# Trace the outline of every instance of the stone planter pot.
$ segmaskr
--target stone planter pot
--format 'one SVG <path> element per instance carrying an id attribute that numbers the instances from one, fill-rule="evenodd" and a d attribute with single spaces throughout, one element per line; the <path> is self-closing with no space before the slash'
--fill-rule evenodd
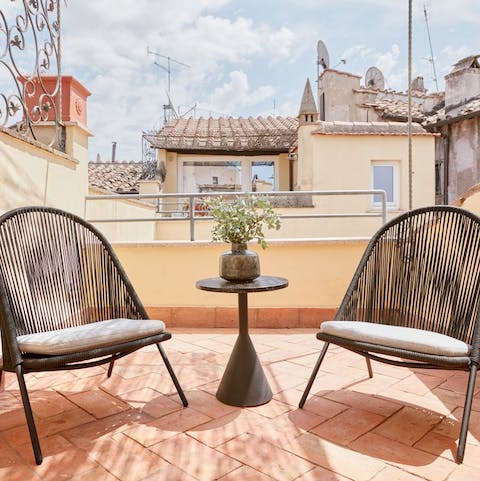
<path id="1" fill-rule="evenodd" d="M 219 262 L 219 275 L 224 279 L 231 281 L 241 281 L 239 282 L 250 281 L 260 276 L 260 268 L 259 257 L 256 252 L 248 250 L 246 244 L 241 244 L 233 243 L 231 250 L 221 254 Z"/>

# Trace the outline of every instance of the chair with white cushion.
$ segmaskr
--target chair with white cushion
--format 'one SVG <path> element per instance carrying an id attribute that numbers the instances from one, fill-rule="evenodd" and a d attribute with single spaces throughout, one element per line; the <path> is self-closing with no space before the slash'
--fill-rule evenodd
<path id="1" fill-rule="evenodd" d="M 339 345 L 365 357 L 370 376 L 372 376 L 370 359 L 394 365 L 415 368 L 460 370 L 470 372 L 457 452 L 457 463 L 463 460 L 476 375 L 480 356 L 479 314 L 480 288 L 480 218 L 470 212 L 451 206 L 436 206 L 412 211 L 395 218 L 380 229 L 372 238 L 360 262 L 334 320 L 322 323 L 316 337 L 325 343 L 299 404 L 303 407 L 330 344 Z"/>
<path id="2" fill-rule="evenodd" d="M 156 344 L 184 406 L 188 403 L 169 361 L 160 343 L 171 338 L 161 320 L 150 320 L 108 241 L 91 225 L 77 216 L 57 209 L 44 207 L 25 207 L 8 212 L 0 217 L 0 321 L 3 355 L 3 370 L 16 373 L 37 465 L 42 462 L 42 455 L 24 377 L 25 373 L 43 371 L 78 369 L 109 363 L 108 377 L 112 371 L 114 361 L 144 346 Z"/>

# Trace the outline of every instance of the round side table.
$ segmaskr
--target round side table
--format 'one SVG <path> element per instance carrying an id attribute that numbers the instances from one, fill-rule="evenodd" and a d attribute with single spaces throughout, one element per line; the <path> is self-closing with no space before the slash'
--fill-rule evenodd
<path id="1" fill-rule="evenodd" d="M 244 407 L 261 405 L 271 400 L 272 392 L 269 385 L 248 332 L 248 303 L 247 294 L 253 292 L 261 292 L 277 290 L 288 286 L 288 280 L 282 277 L 266 276 L 260 276 L 252 281 L 246 282 L 232 282 L 219 277 L 197 280 L 196 287 L 202 290 L 214 292 L 238 293 L 238 307 L 239 333 L 221 381 L 216 394 L 217 399 L 226 404 Z"/>

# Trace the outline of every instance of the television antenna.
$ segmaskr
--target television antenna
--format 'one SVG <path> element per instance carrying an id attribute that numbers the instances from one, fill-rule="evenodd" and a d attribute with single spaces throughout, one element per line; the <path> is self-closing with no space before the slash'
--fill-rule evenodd
<path id="1" fill-rule="evenodd" d="M 164 55 L 152 50 L 147 46 L 147 55 L 152 55 L 166 60 L 166 65 L 163 64 L 156 61 L 155 60 L 153 64 L 167 72 L 167 93 L 168 103 L 163 105 L 164 113 L 164 122 L 165 124 L 172 118 L 178 119 L 178 114 L 175 108 L 171 99 L 171 84 L 172 68 L 172 64 L 175 64 L 181 67 L 188 68 L 192 68 L 187 64 L 174 59 L 169 56 Z"/>
<path id="2" fill-rule="evenodd" d="M 430 32 L 428 20 L 428 16 L 426 6 L 424 3 L 424 15 L 425 19 L 428 38 L 430 51 L 430 57 L 425 59 L 431 63 L 433 71 L 433 79 L 435 83 L 437 93 L 439 90 L 437 76 L 434 56 L 433 54 L 433 50 Z"/>
<path id="3" fill-rule="evenodd" d="M 164 55 L 159 53 L 152 50 L 147 46 L 147 55 L 153 55 L 167 60 L 167 64 L 166 66 L 154 60 L 154 64 L 160 68 L 161 68 L 167 72 L 167 90 L 170 95 L 171 89 L 171 78 L 172 68 L 171 64 L 173 63 L 182 67 L 191 68 L 191 66 L 189 65 L 174 59 L 169 56 Z"/>

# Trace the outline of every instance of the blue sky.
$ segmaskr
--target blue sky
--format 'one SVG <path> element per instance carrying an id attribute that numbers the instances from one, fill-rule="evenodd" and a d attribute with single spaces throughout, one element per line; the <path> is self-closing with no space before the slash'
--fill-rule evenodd
<path id="1" fill-rule="evenodd" d="M 313 87 L 316 75 L 316 43 L 321 38 L 329 50 L 331 67 L 345 59 L 346 63 L 337 67 L 362 76 L 370 65 L 379 67 L 385 75 L 387 87 L 406 90 L 407 66 L 407 0 L 160 0 L 115 0 L 90 1 L 70 0 L 63 10 L 63 72 L 77 77 L 92 93 L 88 103 L 89 127 L 95 136 L 90 143 L 89 155 L 92 160 L 99 154 L 104 161 L 110 158 L 112 141 L 117 141 L 117 160 L 141 160 L 141 131 L 161 127 L 163 120 L 163 104 L 167 103 L 167 74 L 154 61 L 166 66 L 166 59 L 147 54 L 147 48 L 189 65 L 172 69 L 172 102 L 182 113 L 196 104 L 196 114 L 205 116 L 222 114 L 236 116 L 297 115 L 306 78 L 310 77 Z M 440 89 L 443 89 L 443 78 L 457 60 L 469 54 L 480 53 L 480 11 L 477 0 L 413 0 L 413 75 L 423 75 L 426 87 L 435 91 L 423 7 L 427 8 Z"/>

